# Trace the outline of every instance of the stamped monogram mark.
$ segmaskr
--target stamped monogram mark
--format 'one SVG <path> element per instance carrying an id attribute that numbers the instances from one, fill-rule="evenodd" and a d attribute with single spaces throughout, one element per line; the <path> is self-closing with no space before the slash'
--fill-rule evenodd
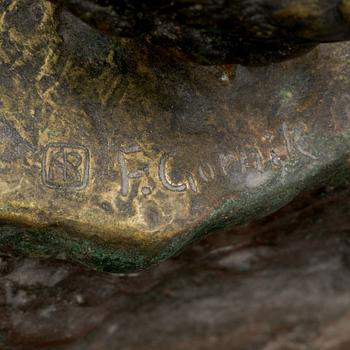
<path id="1" fill-rule="evenodd" d="M 89 173 L 90 159 L 89 150 L 85 147 L 86 146 L 60 143 L 46 145 L 44 152 L 42 162 L 42 180 L 44 185 L 50 188 L 55 189 L 83 190 L 87 186 L 89 179 Z"/>

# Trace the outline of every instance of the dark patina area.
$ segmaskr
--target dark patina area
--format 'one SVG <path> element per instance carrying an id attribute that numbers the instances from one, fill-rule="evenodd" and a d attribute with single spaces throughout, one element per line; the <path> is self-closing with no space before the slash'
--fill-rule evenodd
<path id="1" fill-rule="evenodd" d="M 180 57 L 207 64 L 241 63 L 251 65 L 258 65 L 290 58 L 306 52 L 321 42 L 348 40 L 350 36 L 350 0 L 235 0 L 231 1 L 211 0 L 146 0 L 142 1 L 130 0 L 115 1 L 101 0 L 51 0 L 57 3 L 62 4 L 74 14 L 102 32 L 119 37 L 142 37 L 146 42 L 155 45 L 155 49 L 171 50 Z"/>

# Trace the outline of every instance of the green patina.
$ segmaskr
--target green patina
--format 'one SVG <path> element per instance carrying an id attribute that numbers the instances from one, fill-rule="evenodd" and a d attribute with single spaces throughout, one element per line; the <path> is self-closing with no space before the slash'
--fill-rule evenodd
<path id="1" fill-rule="evenodd" d="M 73 261 L 97 270 L 125 272 L 143 269 L 175 254 L 194 240 L 218 229 L 225 229 L 260 218 L 287 204 L 300 193 L 318 186 L 344 182 L 349 174 L 349 94 L 350 63 L 344 59 L 350 50 L 349 44 L 324 45 L 303 57 L 280 64 L 256 67 L 212 65 L 219 62 L 226 63 L 231 54 L 224 45 L 234 43 L 230 34 L 213 52 L 207 44 L 219 34 L 209 28 L 192 53 L 186 50 L 158 52 L 152 44 L 141 39 L 113 39 L 89 27 L 66 11 L 43 0 L 35 1 L 38 11 L 32 11 L 33 0 L 18 0 L 16 6 L 0 5 L 3 12 L 0 37 L 0 125 L 1 195 L 0 214 L 4 224 L 0 229 L 0 252 L 26 256 L 49 257 Z M 260 57 L 250 43 L 239 41 L 242 52 L 233 46 L 233 52 L 245 55 L 230 62 L 263 63 L 285 59 L 310 48 L 285 44 L 285 36 L 278 47 L 264 47 Z M 160 170 L 159 156 L 176 151 L 176 157 Z M 124 159 L 116 155 L 128 146 L 143 149 L 136 156 L 133 152 Z M 213 64 L 205 66 L 182 60 L 185 53 L 202 60 Z M 266 177 L 261 181 L 251 182 L 247 176 L 261 172 L 261 165 L 265 166 Z M 183 182 L 188 188 L 180 194 L 166 180 L 166 175 L 176 183 Z M 30 221 L 40 223 L 40 227 L 13 227 L 8 222 L 19 224 Z M 152 195 L 144 196 L 137 188 L 152 186 Z M 225 169 L 219 156 L 225 156 L 231 163 Z M 199 167 L 206 164 L 208 177 L 200 174 Z M 127 187 L 125 179 L 133 172 L 133 177 Z M 45 146 L 53 143 L 60 145 L 59 149 Z M 181 44 L 183 36 L 180 30 L 177 44 Z"/>
<path id="2" fill-rule="evenodd" d="M 153 251 L 136 248 L 108 244 L 96 238 L 90 240 L 76 235 L 69 234 L 58 228 L 53 227 L 44 229 L 21 228 L 5 225 L 0 228 L 0 251 L 13 253 L 23 256 L 49 257 L 69 260 L 99 271 L 116 272 L 129 272 L 143 269 L 151 265 L 159 262 L 175 254 L 193 241 L 217 229 L 227 229 L 262 217 L 271 213 L 285 205 L 303 191 L 313 189 L 323 185 L 339 185 L 347 181 L 350 177 L 350 169 L 347 165 L 347 158 L 346 145 L 349 138 L 349 132 L 331 139 L 321 137 L 314 138 L 312 143 L 322 161 L 315 161 L 313 167 L 308 167 L 308 161 L 305 157 L 293 158 L 284 168 L 286 172 L 283 180 L 282 171 L 277 171 L 268 182 L 251 192 L 247 191 L 241 193 L 239 200 L 226 202 L 219 208 L 215 209 L 202 224 L 193 230 L 179 234 L 166 244 Z"/>

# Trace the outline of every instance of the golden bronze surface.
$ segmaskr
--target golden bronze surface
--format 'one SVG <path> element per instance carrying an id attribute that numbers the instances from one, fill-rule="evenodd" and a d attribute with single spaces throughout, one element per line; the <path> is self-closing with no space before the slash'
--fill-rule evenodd
<path id="1" fill-rule="evenodd" d="M 24 236 L 0 234 L 0 246 L 11 246 L 16 241 L 15 249 L 28 254 L 45 254 L 47 247 L 54 246 L 49 254 L 62 255 L 103 269 L 118 270 L 138 269 L 171 255 L 196 238 L 216 228 L 237 224 L 268 214 L 287 203 L 305 188 L 343 179 L 349 168 L 350 84 L 350 43 L 322 45 L 305 56 L 291 61 L 254 68 L 239 66 L 203 66 L 182 61 L 165 53 L 160 57 L 143 41 L 108 38 L 46 1 L 1 1 L 0 34 L 0 218 L 3 223 L 35 228 Z"/>

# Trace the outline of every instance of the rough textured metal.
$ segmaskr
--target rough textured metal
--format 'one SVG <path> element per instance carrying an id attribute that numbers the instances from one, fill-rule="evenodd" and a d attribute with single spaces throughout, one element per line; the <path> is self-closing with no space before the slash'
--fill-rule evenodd
<path id="1" fill-rule="evenodd" d="M 241 223 L 268 214 L 289 202 L 299 192 L 314 185 L 340 180 L 349 169 L 350 75 L 350 44 L 323 45 L 302 58 L 261 68 L 245 68 L 241 66 L 202 66 L 185 62 L 164 53 L 161 57 L 142 41 L 125 39 L 113 40 L 90 28 L 70 14 L 46 1 L 0 1 L 0 217 L 2 222 L 29 225 L 33 230 L 10 230 L 0 235 L 0 248 L 12 247 L 19 253 L 65 257 L 103 270 L 127 270 L 143 268 L 173 254 L 190 242 L 215 228 Z"/>

